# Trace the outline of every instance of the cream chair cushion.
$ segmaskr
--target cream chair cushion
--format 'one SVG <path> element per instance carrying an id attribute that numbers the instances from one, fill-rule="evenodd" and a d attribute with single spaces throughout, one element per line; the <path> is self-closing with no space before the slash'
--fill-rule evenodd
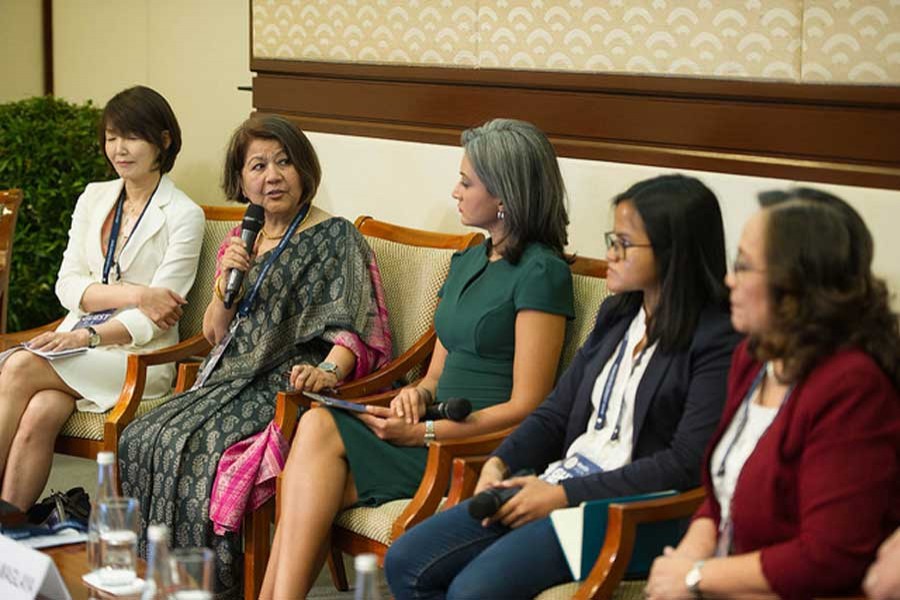
<path id="1" fill-rule="evenodd" d="M 601 304 L 610 294 L 607 288 L 605 278 L 573 274 L 573 289 L 575 318 L 567 323 L 565 342 L 561 355 L 559 373 L 561 374 L 570 363 L 593 329 L 598 311 Z"/>
<path id="2" fill-rule="evenodd" d="M 391 546 L 391 531 L 393 524 L 400 516 L 409 504 L 412 499 L 398 499 L 373 508 L 367 507 L 353 508 L 342 511 L 335 520 L 335 525 L 381 543 L 386 546 Z M 447 498 L 443 498 L 437 510 L 442 506 Z"/>
<path id="3" fill-rule="evenodd" d="M 450 262 L 455 250 L 412 246 L 375 237 L 365 237 L 373 251 L 382 277 L 395 356 L 404 352 L 420 339 L 432 324 L 439 298 L 438 294 L 449 271 Z M 422 375 L 418 368 L 407 374 L 407 379 L 412 380 Z"/>

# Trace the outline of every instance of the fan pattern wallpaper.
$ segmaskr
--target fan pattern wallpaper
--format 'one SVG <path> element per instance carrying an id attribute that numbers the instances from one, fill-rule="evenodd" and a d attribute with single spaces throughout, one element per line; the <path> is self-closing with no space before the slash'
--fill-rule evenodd
<path id="1" fill-rule="evenodd" d="M 252 0 L 253 53 L 255 58 L 385 64 L 680 75 L 839 83 L 900 83 L 900 0 L 604 0 L 497 0 L 490 2 L 479 0 Z"/>

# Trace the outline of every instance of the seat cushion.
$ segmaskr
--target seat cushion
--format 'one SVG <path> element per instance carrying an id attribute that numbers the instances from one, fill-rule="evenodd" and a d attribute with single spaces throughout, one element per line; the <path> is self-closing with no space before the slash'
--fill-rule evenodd
<path id="1" fill-rule="evenodd" d="M 335 525 L 364 537 L 371 539 L 389 547 L 391 541 L 391 532 L 393 524 L 411 502 L 409 498 L 388 502 L 378 507 L 363 507 L 347 509 L 339 513 L 335 521 Z M 437 510 L 442 507 L 447 498 L 443 498 Z"/>
<path id="2" fill-rule="evenodd" d="M 642 600 L 644 597 L 645 580 L 636 580 L 632 581 L 624 581 L 619 584 L 612 597 L 613 600 Z M 580 582 L 572 582 L 565 584 L 559 585 L 544 591 L 537 596 L 534 600 L 568 600 L 573 597 L 580 585 Z"/>
<path id="3" fill-rule="evenodd" d="M 103 440 L 103 434 L 104 424 L 110 411 L 102 413 L 75 411 L 65 424 L 60 434 L 62 436 L 101 441 Z M 172 398 L 172 393 L 160 397 L 140 402 L 136 412 L 135 418 L 139 418 Z"/>

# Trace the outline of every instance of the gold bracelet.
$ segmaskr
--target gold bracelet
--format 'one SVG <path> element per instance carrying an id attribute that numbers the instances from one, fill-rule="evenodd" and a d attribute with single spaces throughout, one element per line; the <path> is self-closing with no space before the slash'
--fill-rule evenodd
<path id="1" fill-rule="evenodd" d="M 215 295 L 218 299 L 224 303 L 224 294 L 221 290 L 220 283 L 224 275 L 223 271 L 215 280 L 214 285 L 214 291 Z M 245 292 L 245 288 L 242 282 L 242 284 L 235 301 L 238 301 L 242 299 Z"/>

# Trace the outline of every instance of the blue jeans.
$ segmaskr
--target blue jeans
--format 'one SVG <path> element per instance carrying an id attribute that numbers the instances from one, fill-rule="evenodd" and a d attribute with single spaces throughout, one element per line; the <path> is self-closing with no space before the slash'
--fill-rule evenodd
<path id="1" fill-rule="evenodd" d="M 455 507 L 437 514 L 412 528 L 393 543 L 385 558 L 385 574 L 392 592 L 397 600 L 418 599 L 482 599 L 532 598 L 543 590 L 572 580 L 571 573 L 558 542 L 549 518 L 544 518 L 514 529 L 495 524 L 486 528 L 468 514 L 468 500 Z"/>

